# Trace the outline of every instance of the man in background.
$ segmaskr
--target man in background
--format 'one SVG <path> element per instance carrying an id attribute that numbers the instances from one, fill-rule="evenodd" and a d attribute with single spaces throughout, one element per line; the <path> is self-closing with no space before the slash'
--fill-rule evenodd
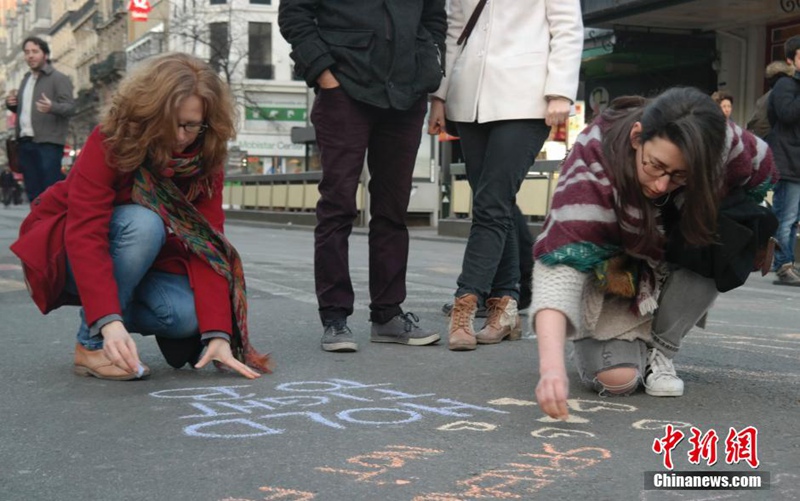
<path id="1" fill-rule="evenodd" d="M 794 265 L 794 250 L 797 239 L 797 222 L 800 218 L 800 141 L 800 74 L 797 70 L 800 66 L 800 36 L 793 36 L 785 42 L 784 47 L 786 60 L 794 69 L 793 77 L 778 80 L 768 98 L 768 116 L 772 129 L 767 138 L 767 142 L 771 148 L 780 176 L 773 193 L 773 209 L 779 223 L 775 236 L 778 244 L 775 254 L 773 266 L 777 276 L 776 285 L 800 286 L 800 274 Z"/>
<path id="2" fill-rule="evenodd" d="M 18 152 L 20 168 L 24 170 L 24 183 L 28 198 L 31 203 L 51 185 L 62 179 L 61 164 L 68 128 L 69 117 L 73 114 L 75 107 L 72 84 L 67 76 L 53 68 L 49 61 L 50 50 L 48 44 L 38 37 L 27 37 L 22 46 L 26 61 L 30 69 L 23 78 L 19 90 L 11 91 L 5 102 L 8 109 L 17 114 L 15 134 L 19 142 Z"/>

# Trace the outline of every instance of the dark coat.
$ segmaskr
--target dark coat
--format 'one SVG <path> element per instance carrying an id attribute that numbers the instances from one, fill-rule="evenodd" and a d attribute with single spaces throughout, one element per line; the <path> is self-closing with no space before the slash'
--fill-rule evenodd
<path id="1" fill-rule="evenodd" d="M 326 68 L 330 70 L 351 98 L 381 108 L 408 109 L 422 97 L 438 89 L 443 73 L 444 42 L 447 26 L 445 0 L 281 0 L 278 21 L 281 33 L 292 46 L 291 56 L 295 63 L 295 73 L 303 78 L 310 87 L 316 87 L 316 79 Z"/>
<path id="2" fill-rule="evenodd" d="M 772 129 L 766 139 L 772 150 L 775 162 L 779 172 L 781 180 L 800 182 L 800 73 L 795 73 L 794 78 L 781 78 L 774 86 L 769 96 L 768 115 Z"/>
<path id="3" fill-rule="evenodd" d="M 708 278 L 714 278 L 718 292 L 726 292 L 744 284 L 751 272 L 763 267 L 765 258 L 769 261 L 766 265 L 767 270 L 771 263 L 771 255 L 767 256 L 770 239 L 774 234 L 778 226 L 778 222 L 771 208 L 762 206 L 751 198 L 741 189 L 737 189 L 724 198 L 720 206 L 717 223 L 717 243 L 702 248 L 690 247 L 684 242 L 680 231 L 670 231 L 666 255 L 667 261 L 695 272 Z"/>
<path id="4" fill-rule="evenodd" d="M 30 213 L 21 224 L 19 238 L 10 248 L 22 261 L 27 286 L 32 297 L 42 312 L 46 313 L 65 304 L 81 304 L 84 308 L 87 325 L 91 325 L 100 318 L 113 314 L 122 315 L 109 247 L 109 226 L 114 207 L 131 203 L 133 173 L 120 173 L 107 164 L 102 134 L 97 127 L 89 137 L 67 178 L 52 186 L 33 202 Z M 219 331 L 232 334 L 232 313 L 227 280 L 216 272 L 202 259 L 189 252 L 176 235 L 169 235 L 153 267 L 162 271 L 187 275 L 193 288 L 200 332 Z M 222 173 L 214 182 L 213 196 L 201 195 L 192 202 L 214 228 L 222 232 L 224 217 L 222 206 Z M 80 298 L 65 293 L 67 252 Z"/>

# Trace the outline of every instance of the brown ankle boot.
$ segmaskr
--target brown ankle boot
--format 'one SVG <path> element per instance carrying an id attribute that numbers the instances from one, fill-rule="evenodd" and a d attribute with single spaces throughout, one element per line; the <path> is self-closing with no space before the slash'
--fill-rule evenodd
<path id="1" fill-rule="evenodd" d="M 476 349 L 477 345 L 473 326 L 478 300 L 476 295 L 472 294 L 465 294 L 455 299 L 451 315 L 449 330 L 449 349 L 455 351 L 463 351 Z"/>
<path id="2" fill-rule="evenodd" d="M 491 298 L 487 300 L 487 319 L 485 325 L 476 336 L 478 344 L 496 344 L 507 338 L 510 340 L 518 340 L 521 336 L 521 321 L 517 307 L 517 303 L 511 296 L 504 296 L 501 298 Z"/>

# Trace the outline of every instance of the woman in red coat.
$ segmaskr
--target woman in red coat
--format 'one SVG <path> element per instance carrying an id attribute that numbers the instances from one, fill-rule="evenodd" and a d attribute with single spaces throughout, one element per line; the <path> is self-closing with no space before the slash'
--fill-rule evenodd
<path id="1" fill-rule="evenodd" d="M 222 185 L 227 143 L 234 135 L 234 109 L 229 90 L 207 63 L 186 54 L 164 54 L 149 61 L 122 82 L 98 127 L 92 132 L 67 179 L 53 186 L 32 202 L 32 211 L 20 227 L 20 237 L 11 249 L 21 258 L 31 295 L 44 314 L 64 304 L 82 305 L 75 355 L 75 373 L 106 379 L 127 380 L 150 374 L 140 359 L 130 331 L 155 336 L 168 363 L 177 368 L 189 363 L 200 369 L 212 360 L 252 379 L 268 371 L 268 356 L 259 355 L 248 343 L 244 282 L 240 257 L 223 235 Z"/>

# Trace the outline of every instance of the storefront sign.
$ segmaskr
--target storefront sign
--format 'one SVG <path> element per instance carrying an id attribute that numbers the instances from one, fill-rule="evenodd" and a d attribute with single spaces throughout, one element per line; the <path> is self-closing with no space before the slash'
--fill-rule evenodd
<path id="1" fill-rule="evenodd" d="M 264 157 L 301 157 L 305 155 L 305 150 L 304 145 L 292 143 L 289 135 L 276 135 L 254 134 L 241 133 L 237 135 L 237 139 L 232 145 L 246 151 L 248 155 Z"/>
<path id="2" fill-rule="evenodd" d="M 307 98 L 305 89 L 301 89 L 303 93 L 255 92 L 246 92 L 245 119 L 245 130 L 252 133 L 259 133 L 289 135 L 293 127 L 305 127 L 307 123 Z"/>

